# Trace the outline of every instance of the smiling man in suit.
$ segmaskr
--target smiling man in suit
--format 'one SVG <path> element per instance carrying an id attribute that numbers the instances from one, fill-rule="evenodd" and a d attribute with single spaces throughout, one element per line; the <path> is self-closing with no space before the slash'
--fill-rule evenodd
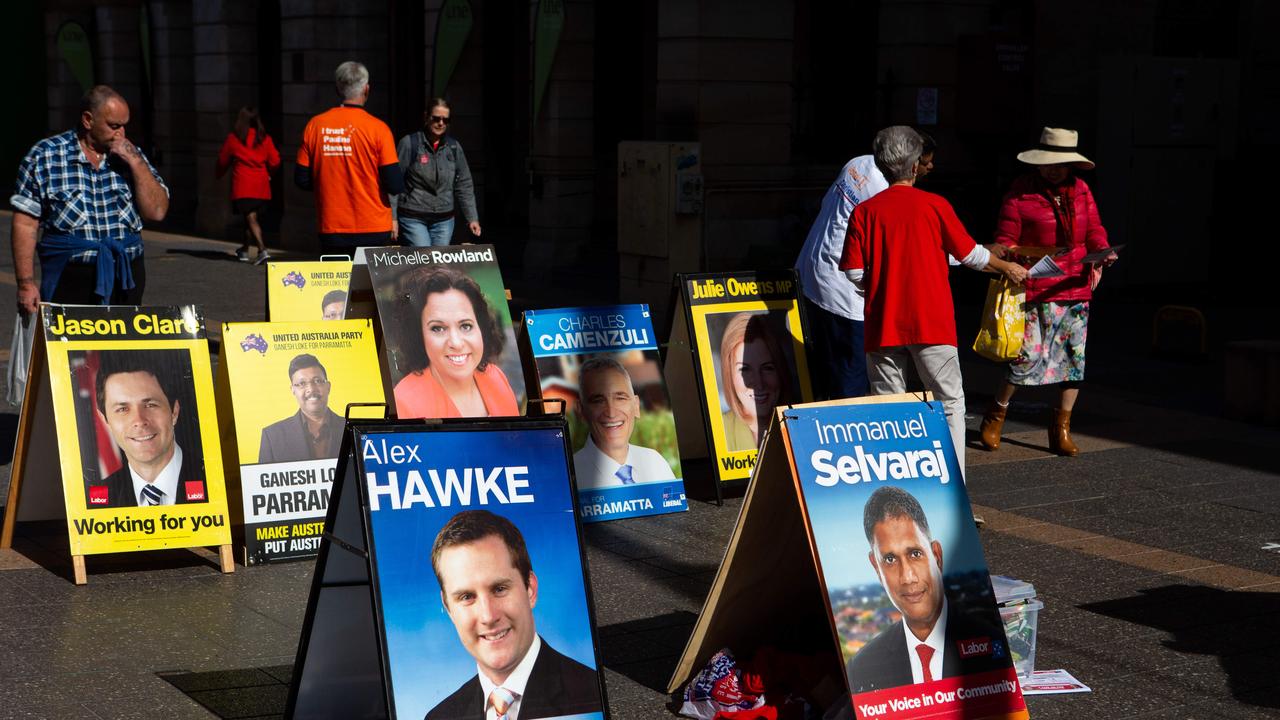
<path id="1" fill-rule="evenodd" d="M 463 645 L 476 662 L 477 674 L 426 714 L 426 720 L 531 720 L 602 711 L 601 695 L 596 671 L 557 652 L 536 633 L 533 611 L 538 599 L 538 583 L 522 534 L 509 520 L 485 510 L 466 510 L 455 515 L 438 533 L 431 552 L 432 566 L 440 586 L 442 601 Z"/>
<path id="2" fill-rule="evenodd" d="M 864 507 L 864 529 L 871 548 L 868 557 L 893 605 L 902 613 L 902 619 L 886 628 L 855 654 L 846 667 L 850 689 L 853 694 L 1011 667 L 1003 633 L 993 609 L 967 608 L 947 597 L 943 583 L 943 546 L 931 536 L 928 521 L 916 497 L 896 486 L 882 486 L 872 493 Z"/>
<path id="3" fill-rule="evenodd" d="M 104 350 L 99 352 L 95 384 L 97 409 L 114 442 L 124 452 L 125 462 L 121 468 L 96 484 L 87 486 L 87 506 L 91 508 L 169 505 L 208 501 L 205 482 L 201 476 L 203 467 L 197 448 L 184 451 L 176 441 L 175 432 L 182 408 L 170 376 L 163 368 L 174 360 L 171 351 Z"/>
<path id="4" fill-rule="evenodd" d="M 293 358 L 288 368 L 292 392 L 299 408 L 298 412 L 263 429 L 260 442 L 259 463 L 272 463 L 333 458 L 338 455 L 344 426 L 344 419 L 329 409 L 328 403 L 331 387 L 325 368 L 314 355 L 304 353 Z"/>

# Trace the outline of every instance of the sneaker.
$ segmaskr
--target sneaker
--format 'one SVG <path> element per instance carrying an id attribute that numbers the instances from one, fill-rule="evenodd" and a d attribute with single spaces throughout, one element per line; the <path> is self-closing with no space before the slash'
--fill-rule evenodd
<path id="1" fill-rule="evenodd" d="M 250 262 L 250 260 L 247 248 L 239 248 L 235 253 L 237 259 L 241 262 Z"/>
<path id="2" fill-rule="evenodd" d="M 272 256 L 268 252 L 262 251 L 258 256 L 254 262 L 254 265 L 261 265 L 266 262 L 272 259 Z"/>

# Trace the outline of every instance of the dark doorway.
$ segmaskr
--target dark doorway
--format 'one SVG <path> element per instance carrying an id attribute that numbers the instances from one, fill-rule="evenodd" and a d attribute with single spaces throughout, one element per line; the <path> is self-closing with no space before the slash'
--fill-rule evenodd
<path id="1" fill-rule="evenodd" d="M 504 268 L 519 265 L 523 259 L 528 234 L 529 180 L 527 165 L 530 143 L 530 29 L 528 12 L 511 7 L 504 3 L 491 3 L 479 9 L 479 23 L 483 39 L 483 123 L 485 184 L 480 202 L 485 240 L 497 244 Z"/>

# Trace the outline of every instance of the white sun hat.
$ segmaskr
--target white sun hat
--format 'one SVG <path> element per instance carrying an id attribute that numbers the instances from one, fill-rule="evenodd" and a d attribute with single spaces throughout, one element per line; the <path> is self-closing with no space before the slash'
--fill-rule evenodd
<path id="1" fill-rule="evenodd" d="M 1058 128 L 1044 127 L 1040 137 L 1040 143 L 1036 148 L 1019 153 L 1017 159 L 1026 164 L 1037 165 L 1070 164 L 1079 169 L 1088 170 L 1095 168 L 1094 163 L 1076 151 L 1078 143 L 1078 131 Z"/>

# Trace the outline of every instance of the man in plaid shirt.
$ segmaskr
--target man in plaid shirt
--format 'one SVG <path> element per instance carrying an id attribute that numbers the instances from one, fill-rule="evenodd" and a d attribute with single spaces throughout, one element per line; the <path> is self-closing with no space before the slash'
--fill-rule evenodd
<path id="1" fill-rule="evenodd" d="M 130 114 L 126 101 L 112 88 L 99 84 L 83 96 L 79 127 L 36 143 L 20 165 L 15 191 L 10 200 L 15 210 L 12 221 L 12 245 L 17 283 L 17 304 L 21 313 L 33 313 L 42 300 L 69 304 L 141 304 L 145 281 L 141 235 L 143 220 L 161 221 L 167 213 L 170 192 L 154 168 L 124 133 Z M 38 287 L 34 277 L 34 256 L 39 255 L 42 271 Z"/>

